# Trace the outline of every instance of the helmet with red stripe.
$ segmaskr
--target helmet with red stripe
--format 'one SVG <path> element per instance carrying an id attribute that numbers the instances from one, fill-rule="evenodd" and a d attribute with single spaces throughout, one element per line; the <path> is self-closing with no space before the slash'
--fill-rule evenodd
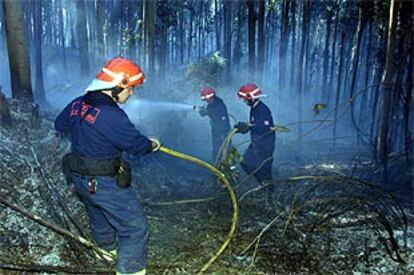
<path id="1" fill-rule="evenodd" d="M 248 83 L 244 85 L 239 89 L 238 94 L 239 98 L 241 98 L 249 101 L 257 99 L 261 97 L 265 96 L 262 92 L 255 84 L 251 83 Z"/>
<path id="2" fill-rule="evenodd" d="M 213 88 L 209 87 L 203 87 L 200 91 L 200 96 L 202 100 L 208 100 L 214 96 L 215 94 L 215 90 Z"/>
<path id="3" fill-rule="evenodd" d="M 94 91 L 107 89 L 111 89 L 117 87 L 123 89 L 136 86 L 142 84 L 145 78 L 144 74 L 142 70 L 137 64 L 130 60 L 126 58 L 121 57 L 117 57 L 112 59 L 108 61 L 102 69 L 101 72 L 97 74 L 96 78 L 90 83 L 86 90 L 87 91 Z"/>

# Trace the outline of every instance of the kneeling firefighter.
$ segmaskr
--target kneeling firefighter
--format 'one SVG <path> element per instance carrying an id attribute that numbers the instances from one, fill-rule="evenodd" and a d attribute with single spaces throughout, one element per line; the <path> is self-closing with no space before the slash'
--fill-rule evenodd
<path id="1" fill-rule="evenodd" d="M 128 163 L 120 158 L 123 151 L 136 156 L 140 156 L 159 150 L 160 144 L 156 139 L 149 139 L 140 133 L 130 121 L 127 115 L 117 104 L 124 104 L 133 93 L 133 88 L 144 83 L 144 74 L 139 66 L 126 58 L 114 58 L 108 62 L 86 89 L 86 94 L 75 99 L 67 105 L 55 120 L 55 127 L 57 131 L 70 137 L 72 151 L 63 158 L 62 164 L 65 175 L 74 183 L 76 191 L 86 208 L 89 218 L 92 237 L 98 246 L 117 255 L 116 269 L 118 274 L 145 274 L 148 236 L 148 225 L 146 216 L 134 190 L 131 186 L 131 170 Z"/>

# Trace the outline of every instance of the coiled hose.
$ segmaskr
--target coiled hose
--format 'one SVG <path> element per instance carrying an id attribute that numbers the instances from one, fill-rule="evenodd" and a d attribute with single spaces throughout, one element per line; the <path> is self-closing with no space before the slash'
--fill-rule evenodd
<path id="1" fill-rule="evenodd" d="M 198 164 L 198 165 L 207 169 L 217 176 L 226 189 L 230 197 L 233 211 L 232 216 L 230 229 L 225 239 L 219 248 L 213 256 L 209 260 L 200 270 L 198 274 L 205 272 L 211 265 L 223 252 L 230 242 L 234 235 L 238 218 L 238 206 L 236 196 L 233 189 L 223 173 L 212 165 L 204 161 L 194 157 L 173 150 L 160 145 L 159 151 L 172 156 L 188 161 Z"/>

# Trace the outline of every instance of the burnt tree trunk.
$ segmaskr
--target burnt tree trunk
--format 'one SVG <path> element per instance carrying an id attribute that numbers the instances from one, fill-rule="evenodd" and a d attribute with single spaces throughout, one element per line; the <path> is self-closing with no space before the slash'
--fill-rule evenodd
<path id="1" fill-rule="evenodd" d="M 322 88 L 321 86 L 322 92 L 322 96 L 323 94 L 322 100 L 326 100 L 326 99 L 331 91 L 327 89 L 328 85 L 328 74 L 329 54 L 329 50 L 331 31 L 332 19 L 331 12 L 329 12 L 326 24 L 326 32 L 324 49 L 323 66 L 323 71 L 322 76 L 323 74 L 322 81 Z"/>
<path id="2" fill-rule="evenodd" d="M 355 115 L 355 103 L 357 95 L 354 95 L 358 72 L 359 66 L 360 50 L 361 46 L 363 29 L 364 29 L 365 19 L 364 11 L 361 7 L 359 10 L 359 15 L 357 29 L 355 35 L 355 44 L 352 50 L 352 61 L 350 91 L 349 98 L 351 106 L 351 119 L 354 127 L 357 132 L 357 149 L 359 152 L 359 148 L 361 136 L 361 130 L 356 120 Z"/>
<path id="3" fill-rule="evenodd" d="M 334 112 L 333 131 L 333 148 L 335 151 L 336 143 L 336 134 L 337 126 L 338 110 L 340 97 L 341 87 L 342 77 L 343 71 L 342 73 L 343 61 L 343 57 L 345 36 L 345 32 L 343 30 L 341 33 L 341 39 L 339 47 L 339 60 L 337 76 L 337 80 L 335 100 Z"/>
<path id="4" fill-rule="evenodd" d="M 214 0 L 215 12 L 215 29 L 216 37 L 215 35 L 216 41 L 216 51 L 220 51 L 221 47 L 221 35 L 220 18 L 219 5 L 218 0 Z"/>
<path id="5" fill-rule="evenodd" d="M 258 56 L 257 63 L 257 69 L 259 74 L 258 76 L 260 81 L 264 80 L 263 79 L 264 72 L 265 48 L 265 16 L 265 1 L 263 0 L 259 0 L 258 24 L 258 37 L 257 52 Z"/>
<path id="6" fill-rule="evenodd" d="M 256 50 L 255 46 L 256 38 L 256 20 L 254 2 L 253 0 L 247 0 L 248 14 L 248 62 L 249 72 L 252 76 L 255 75 L 255 69 L 256 61 L 255 63 Z"/>
<path id="7" fill-rule="evenodd" d="M 230 81 L 231 77 L 231 44 L 232 36 L 231 34 L 232 30 L 231 26 L 232 22 L 232 11 L 231 9 L 232 5 L 232 1 L 228 0 L 224 2 L 224 24 L 225 22 L 224 29 L 225 27 L 224 36 L 224 56 L 226 60 L 226 81 Z"/>
<path id="8" fill-rule="evenodd" d="M 239 72 L 240 66 L 240 61 L 242 57 L 242 30 L 243 26 L 244 14 L 245 3 L 241 0 L 239 3 L 238 1 L 237 21 L 236 39 L 235 44 L 233 56 L 234 65 L 237 69 Z"/>
<path id="9" fill-rule="evenodd" d="M 6 98 L 0 89 L 0 122 L 1 122 L 0 126 L 5 127 L 10 127 L 13 125 L 10 112 L 8 103 Z"/>
<path id="10" fill-rule="evenodd" d="M 105 56 L 104 29 L 104 5 L 103 1 L 98 0 L 97 2 L 96 0 L 96 30 L 97 50 L 97 61 L 100 67 L 101 66 L 102 66 L 105 61 Z"/>
<path id="11" fill-rule="evenodd" d="M 298 147 L 299 153 L 300 155 L 301 147 L 302 127 L 302 122 L 301 124 L 302 119 L 303 97 L 303 90 L 304 78 L 303 74 L 306 60 L 305 59 L 306 49 L 308 36 L 307 31 L 308 33 L 309 13 L 309 7 L 310 3 L 304 0 L 302 10 L 302 22 L 301 39 L 301 43 L 299 59 L 298 66 L 297 78 L 298 110 L 298 122 L 299 120 L 298 129 L 298 134 L 299 138 Z"/>
<path id="12" fill-rule="evenodd" d="M 86 17 L 85 4 L 84 0 L 77 0 L 76 3 L 77 16 L 76 25 L 76 29 L 78 37 L 78 43 L 80 54 L 80 67 L 82 75 L 88 75 L 90 70 L 89 59 L 88 34 L 87 36 L 87 22 Z"/>
<path id="13" fill-rule="evenodd" d="M 35 56 L 34 60 L 35 64 L 35 96 L 38 103 L 44 107 L 49 105 L 46 99 L 44 84 L 43 74 L 42 57 L 42 46 L 43 42 L 42 39 L 43 35 L 42 20 L 42 0 L 38 0 L 33 3 L 34 11 L 34 18 L 33 16 L 34 24 L 35 52 Z"/>
<path id="14" fill-rule="evenodd" d="M 25 28 L 23 22 L 24 22 L 23 11 L 21 1 L 9 0 L 3 1 L 7 42 L 8 56 L 9 56 L 10 72 L 12 92 L 12 97 L 17 98 L 26 99 L 31 102 L 33 101 L 33 97 L 30 72 L 30 64 L 26 40 Z"/>
<path id="15" fill-rule="evenodd" d="M 290 86 L 292 90 L 296 89 L 295 83 L 296 85 L 296 75 L 295 77 L 296 72 L 295 68 L 296 60 L 296 0 L 291 0 L 290 15 L 291 13 L 291 24 L 290 28 L 291 34 L 291 57 L 290 72 L 291 70 L 290 77 Z"/>
<path id="16" fill-rule="evenodd" d="M 289 8 L 289 1 L 287 0 L 283 0 L 282 5 L 282 12 L 280 28 L 279 59 L 279 93 L 282 94 L 285 88 L 286 73 L 287 63 L 286 55 L 288 43 L 288 30 Z"/>
<path id="17" fill-rule="evenodd" d="M 390 13 L 388 33 L 387 40 L 387 45 L 386 66 L 384 75 L 383 79 L 384 93 L 383 105 L 382 110 L 380 127 L 378 135 L 377 152 L 379 159 L 380 159 L 384 169 L 383 174 L 384 178 L 384 182 L 387 183 L 388 179 L 388 145 L 389 123 L 389 118 L 391 106 L 391 102 L 393 89 L 393 73 L 394 51 L 395 38 L 397 14 L 396 0 L 391 0 Z"/>

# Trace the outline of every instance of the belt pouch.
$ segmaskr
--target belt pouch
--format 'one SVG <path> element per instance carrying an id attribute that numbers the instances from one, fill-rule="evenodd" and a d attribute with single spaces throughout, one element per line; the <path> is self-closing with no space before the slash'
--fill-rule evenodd
<path id="1" fill-rule="evenodd" d="M 132 172 L 129 163 L 121 159 L 120 162 L 120 167 L 116 176 L 116 181 L 118 186 L 122 188 L 127 188 L 131 185 L 132 177 Z"/>

